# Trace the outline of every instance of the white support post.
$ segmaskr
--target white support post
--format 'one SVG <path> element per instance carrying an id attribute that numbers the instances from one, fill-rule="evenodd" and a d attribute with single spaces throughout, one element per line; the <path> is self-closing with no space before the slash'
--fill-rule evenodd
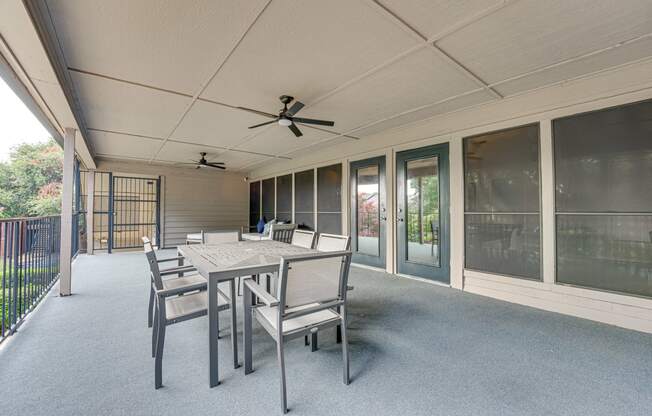
<path id="1" fill-rule="evenodd" d="M 542 277 L 543 282 L 551 285 L 555 283 L 555 217 L 555 196 L 554 173 L 553 150 L 552 125 L 551 120 L 541 120 L 540 125 L 540 142 L 541 150 L 540 159 L 541 197 L 542 225 L 541 229 L 542 253 L 541 259 L 542 263 Z"/>
<path id="2" fill-rule="evenodd" d="M 74 169 L 75 147 L 75 139 L 76 129 L 66 128 L 64 136 L 63 184 L 61 210 L 61 224 L 60 265 L 60 282 L 59 286 L 60 296 L 67 296 L 71 294 L 71 269 L 72 225 L 73 193 Z"/>
<path id="3" fill-rule="evenodd" d="M 91 255 L 94 254 L 94 240 L 93 236 L 94 222 L 94 199 L 95 177 L 95 170 L 89 170 L 87 174 L 86 181 L 87 188 L 86 215 L 86 225 L 87 247 L 87 254 Z"/>
<path id="4" fill-rule="evenodd" d="M 456 136 L 450 139 L 449 150 L 450 199 L 449 209 L 450 215 L 450 283 L 452 288 L 463 289 L 464 285 L 464 240 L 465 236 L 464 225 L 464 200 L 463 141 L 461 137 Z"/>

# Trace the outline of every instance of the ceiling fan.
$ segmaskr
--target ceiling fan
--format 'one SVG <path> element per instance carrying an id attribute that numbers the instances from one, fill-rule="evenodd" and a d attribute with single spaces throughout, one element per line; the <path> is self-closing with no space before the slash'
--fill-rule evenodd
<path id="1" fill-rule="evenodd" d="M 181 164 L 190 165 L 194 165 L 196 169 L 205 168 L 207 167 L 220 169 L 225 170 L 226 168 L 223 162 L 208 162 L 205 157 L 208 154 L 205 152 L 200 152 L 200 159 L 196 161 L 193 161 L 193 163 L 183 163 Z"/>
<path id="2" fill-rule="evenodd" d="M 332 121 L 305 118 L 295 117 L 295 116 L 305 105 L 299 101 L 294 100 L 294 102 L 289 109 L 288 106 L 294 99 L 294 97 L 287 95 L 283 95 L 278 98 L 284 106 L 277 115 L 244 107 L 236 107 L 239 109 L 247 111 L 273 119 L 273 120 L 248 127 L 251 129 L 274 123 L 287 127 L 293 132 L 296 137 L 302 136 L 302 132 L 298 128 L 295 123 L 312 124 L 326 126 L 334 126 L 334 122 Z"/>

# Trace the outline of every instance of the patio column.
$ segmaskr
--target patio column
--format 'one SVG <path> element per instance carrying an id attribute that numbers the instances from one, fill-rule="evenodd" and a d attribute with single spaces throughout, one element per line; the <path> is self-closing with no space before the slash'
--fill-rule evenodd
<path id="1" fill-rule="evenodd" d="M 93 233 L 94 225 L 94 206 L 95 170 L 90 170 L 87 172 L 86 183 L 87 187 L 86 192 L 87 192 L 86 211 L 86 226 L 87 254 L 93 255 L 94 245 Z"/>
<path id="2" fill-rule="evenodd" d="M 64 136 L 64 152 L 62 190 L 61 217 L 61 223 L 60 268 L 60 281 L 59 286 L 60 296 L 67 296 L 71 294 L 71 271 L 72 227 L 73 192 L 74 170 L 75 146 L 75 138 L 76 130 L 71 128 L 66 128 Z"/>

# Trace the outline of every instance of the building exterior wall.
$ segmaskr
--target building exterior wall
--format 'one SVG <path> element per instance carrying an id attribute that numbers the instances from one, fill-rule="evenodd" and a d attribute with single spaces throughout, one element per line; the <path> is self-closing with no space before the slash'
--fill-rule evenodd
<path id="1" fill-rule="evenodd" d="M 248 187 L 242 174 L 212 170 L 180 168 L 169 167 L 164 165 L 151 165 L 140 163 L 104 160 L 98 160 L 98 171 L 111 171 L 115 175 L 154 177 L 161 176 L 161 239 L 164 247 L 172 247 L 185 243 L 187 233 L 196 233 L 202 230 L 239 229 L 248 223 Z"/>
<path id="2" fill-rule="evenodd" d="M 396 273 L 396 245 L 394 236 L 396 231 L 395 179 L 396 174 L 395 157 L 399 151 L 448 142 L 450 151 L 451 287 L 516 303 L 590 319 L 641 331 L 652 332 L 652 299 L 557 284 L 555 280 L 555 216 L 552 133 L 551 120 L 561 117 L 635 102 L 652 98 L 652 61 L 648 60 L 561 84 L 468 109 L 441 115 L 420 122 L 370 135 L 358 141 L 352 141 L 321 149 L 317 152 L 307 150 L 305 156 L 278 164 L 263 165 L 249 174 L 253 181 L 337 163 L 343 163 L 343 211 L 342 232 L 348 235 L 350 214 L 348 180 L 348 166 L 350 162 L 376 156 L 386 156 L 388 205 L 387 261 L 386 272 Z M 525 125 L 538 122 L 540 129 L 541 247 L 542 280 L 534 281 L 468 270 L 464 269 L 464 189 L 463 138 L 492 131 Z"/>

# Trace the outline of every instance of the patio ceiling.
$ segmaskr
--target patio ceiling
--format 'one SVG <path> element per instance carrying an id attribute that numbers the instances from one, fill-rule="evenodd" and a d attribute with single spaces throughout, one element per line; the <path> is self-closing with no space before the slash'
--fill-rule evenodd
<path id="1" fill-rule="evenodd" d="M 46 0 L 51 37 L 57 40 L 96 157 L 175 163 L 196 159 L 199 151 L 207 151 L 210 159 L 224 161 L 229 169 L 246 171 L 273 159 L 297 157 L 317 145 L 332 146 L 350 140 L 363 140 L 374 132 L 444 113 L 488 102 L 652 56 L 652 7 L 649 0 L 603 1 L 529 0 L 407 1 L 395 0 L 365 1 L 338 0 L 322 1 L 261 0 L 239 1 L 132 1 Z M 244 106 L 274 113 L 280 108 L 278 95 L 291 94 L 307 105 L 300 116 L 335 120 L 335 126 L 327 131 L 301 126 L 304 136 L 296 139 L 288 129 L 275 124 L 251 131 L 247 126 L 269 120 L 234 107 Z"/>

